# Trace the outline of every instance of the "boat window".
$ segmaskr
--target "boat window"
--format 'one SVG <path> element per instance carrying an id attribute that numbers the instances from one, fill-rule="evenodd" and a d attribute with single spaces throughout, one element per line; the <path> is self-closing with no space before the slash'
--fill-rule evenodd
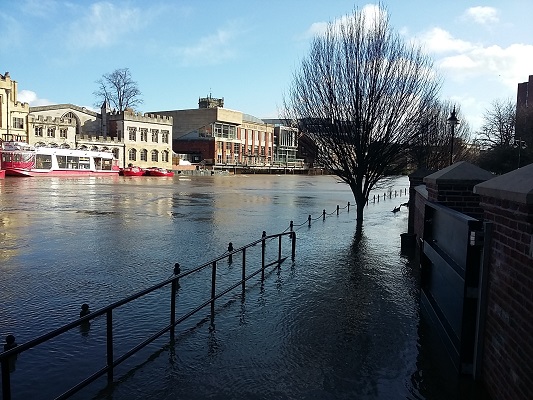
<path id="1" fill-rule="evenodd" d="M 59 155 L 55 157 L 57 157 L 58 167 L 62 169 L 66 169 L 67 167 L 67 157 L 65 156 L 59 156 Z"/>
<path id="2" fill-rule="evenodd" d="M 108 159 L 103 159 L 102 162 L 102 170 L 111 170 L 112 168 L 112 160 Z"/>
<path id="3" fill-rule="evenodd" d="M 79 157 L 79 169 L 90 169 L 90 158 L 88 157 Z"/>
<path id="4" fill-rule="evenodd" d="M 67 156 L 67 168 L 72 169 L 78 169 L 79 161 L 79 157 L 75 156 Z"/>
<path id="5" fill-rule="evenodd" d="M 51 155 L 45 154 L 37 154 L 36 156 L 35 167 L 38 169 L 51 169 L 52 165 Z"/>

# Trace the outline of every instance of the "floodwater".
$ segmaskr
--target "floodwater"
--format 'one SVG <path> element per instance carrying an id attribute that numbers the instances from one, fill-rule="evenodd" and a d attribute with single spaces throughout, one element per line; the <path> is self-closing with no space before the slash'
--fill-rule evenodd
<path id="1" fill-rule="evenodd" d="M 84 302 L 94 310 L 169 278 L 177 261 L 184 272 L 223 254 L 231 241 L 235 249 L 260 238 L 263 230 L 270 234 L 286 232 L 292 219 L 297 235 L 295 260 L 287 259 L 278 270 L 271 266 L 261 284 L 259 274 L 248 282 L 244 295 L 239 287 L 217 301 L 214 321 L 209 318 L 209 307 L 177 326 L 174 344 L 167 333 L 116 368 L 114 385 L 107 387 L 105 375 L 72 398 L 81 399 L 459 399 L 457 383 L 450 377 L 420 315 L 418 267 L 400 254 L 400 234 L 407 229 L 407 208 L 393 214 L 390 210 L 408 200 L 398 192 L 408 186 L 407 177 L 396 178 L 375 193 L 383 195 L 391 187 L 393 198 L 366 206 L 363 241 L 355 245 L 355 205 L 349 188 L 331 176 L 255 175 L 178 176 L 173 178 L 127 177 L 97 178 L 8 178 L 0 182 L 0 337 L 14 333 L 19 345 L 76 319 Z M 53 399 L 106 364 L 106 318 L 97 318 L 86 331 L 74 330 L 18 356 L 11 378 L 12 399 Z M 119 356 L 168 324 L 169 292 L 164 290 L 123 307 L 114 314 L 113 331 L 115 356 Z M 211 271 L 183 282 L 177 295 L 178 311 L 192 308 L 209 298 Z M 239 263 L 219 262 L 217 282 L 237 282 L 240 276 Z M 247 268 L 255 270 L 260 264 L 260 254 L 250 251 Z"/>

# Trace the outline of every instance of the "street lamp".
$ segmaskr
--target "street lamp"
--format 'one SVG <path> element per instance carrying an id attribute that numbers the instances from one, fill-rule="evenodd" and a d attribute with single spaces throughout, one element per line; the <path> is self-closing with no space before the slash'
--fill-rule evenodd
<path id="1" fill-rule="evenodd" d="M 455 126 L 459 124 L 459 120 L 457 119 L 456 115 L 455 104 L 451 113 L 450 117 L 447 119 L 447 123 L 450 125 L 451 129 L 451 134 L 450 155 L 450 160 L 449 164 L 451 165 L 453 161 L 453 154 L 454 138 L 454 134 Z"/>

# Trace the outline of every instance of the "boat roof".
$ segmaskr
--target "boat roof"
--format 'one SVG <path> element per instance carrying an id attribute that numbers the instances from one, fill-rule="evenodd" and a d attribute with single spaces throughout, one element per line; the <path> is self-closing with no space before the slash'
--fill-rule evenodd
<path id="1" fill-rule="evenodd" d="M 1 148 L 5 151 L 26 151 L 33 152 L 36 154 L 43 154 L 84 157 L 96 157 L 112 159 L 114 158 L 113 152 L 74 149 L 70 149 L 55 147 L 47 147 L 43 146 L 35 147 L 23 142 L 4 141 Z"/>

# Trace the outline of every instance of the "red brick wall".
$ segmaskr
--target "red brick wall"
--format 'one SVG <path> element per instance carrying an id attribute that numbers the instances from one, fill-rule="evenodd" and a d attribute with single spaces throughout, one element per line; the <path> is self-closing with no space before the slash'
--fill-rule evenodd
<path id="1" fill-rule="evenodd" d="M 480 205 L 485 209 L 484 220 L 493 223 L 492 241 L 490 247 L 485 334 L 484 342 L 483 379 L 492 399 L 533 399 L 533 251 L 532 247 L 533 225 L 533 206 L 482 196 Z"/>
<path id="2" fill-rule="evenodd" d="M 457 182 L 459 183 L 441 184 L 426 183 L 426 185 L 428 192 L 428 200 L 433 201 L 472 217 L 481 220 L 483 217 L 483 210 L 480 206 L 479 201 L 479 195 L 473 193 L 473 189 L 474 185 L 481 182 L 467 183 Z"/>

